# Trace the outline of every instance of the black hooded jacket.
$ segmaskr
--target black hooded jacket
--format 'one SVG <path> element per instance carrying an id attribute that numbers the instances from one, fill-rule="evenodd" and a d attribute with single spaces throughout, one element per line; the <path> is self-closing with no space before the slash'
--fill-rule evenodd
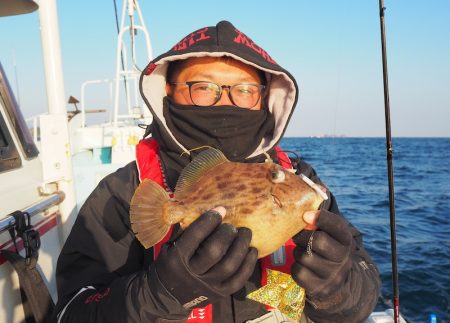
<path id="1" fill-rule="evenodd" d="M 130 227 L 129 212 L 131 198 L 139 183 L 139 176 L 136 163 L 132 162 L 102 180 L 85 202 L 59 257 L 56 274 L 58 291 L 58 301 L 53 320 L 59 322 L 172 322 L 186 319 L 187 313 L 175 299 L 163 288 L 151 281 L 148 270 L 153 258 L 153 249 L 145 250 L 137 240 Z M 228 22 L 223 21 L 216 26 L 201 29 L 190 34 L 178 43 L 169 51 L 151 62 L 141 76 L 141 93 L 152 113 L 154 134 L 162 143 L 161 148 L 179 153 L 188 151 L 173 135 L 165 122 L 162 103 L 165 96 L 165 76 L 168 64 L 172 61 L 197 56 L 228 56 L 258 68 L 265 73 L 269 88 L 267 107 L 275 120 L 275 128 L 270 138 L 263 138 L 258 146 L 245 162 L 254 162 L 266 152 L 272 155 L 273 150 L 282 137 L 297 101 L 298 89 L 294 78 L 274 61 L 262 48 Z M 352 228 L 357 247 L 353 255 L 353 266 L 336 302 L 331 304 L 310 302 L 306 306 L 306 312 L 311 319 L 317 322 L 358 322 L 364 320 L 373 309 L 377 301 L 380 283 L 377 269 L 363 247 L 361 233 Z M 263 305 L 244 297 L 250 292 L 260 287 L 261 269 L 257 267 L 243 289 L 213 305 L 213 322 L 242 322 L 259 317 L 268 312 Z M 301 162 L 298 170 L 320 184 L 319 178 L 308 164 Z M 322 207 L 342 217 L 332 194 Z M 165 174 L 173 173 L 176 179 L 178 171 L 172 162 L 163 163 Z M 362 267 L 361 262 L 367 264 Z"/>

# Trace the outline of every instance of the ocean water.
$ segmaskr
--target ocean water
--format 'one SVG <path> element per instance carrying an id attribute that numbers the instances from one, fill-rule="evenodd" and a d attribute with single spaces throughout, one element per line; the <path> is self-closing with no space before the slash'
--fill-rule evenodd
<path id="1" fill-rule="evenodd" d="M 450 138 L 393 138 L 394 156 L 394 177 L 397 232 L 397 242 L 400 300 L 400 310 L 403 316 L 411 322 L 428 322 L 429 314 L 436 313 L 439 322 L 450 322 Z M 280 143 L 283 149 L 297 152 L 306 161 L 312 165 L 336 197 L 341 210 L 348 220 L 364 233 L 365 246 L 380 269 L 382 284 L 382 292 L 376 310 L 384 310 L 392 305 L 392 289 L 391 258 L 386 151 L 386 142 L 384 138 L 286 138 Z"/>

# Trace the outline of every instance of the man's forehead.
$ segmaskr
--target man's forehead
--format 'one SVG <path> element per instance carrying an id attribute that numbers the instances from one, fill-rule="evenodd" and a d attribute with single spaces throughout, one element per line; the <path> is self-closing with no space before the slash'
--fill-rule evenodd
<path id="1" fill-rule="evenodd" d="M 237 60 L 228 56 L 213 57 L 209 56 L 205 56 L 203 57 L 193 57 L 183 60 L 178 63 L 179 69 L 183 69 L 195 66 L 212 65 L 218 65 L 238 66 L 237 67 L 257 69 L 253 67 Z"/>
<path id="2" fill-rule="evenodd" d="M 194 74 L 196 75 L 208 77 L 214 77 L 215 72 L 222 72 L 226 71 L 230 73 L 238 74 L 243 78 L 255 79 L 260 80 L 260 71 L 256 68 L 234 59 L 230 57 L 194 57 L 176 63 L 176 67 L 175 74 L 179 76 L 189 76 Z"/>

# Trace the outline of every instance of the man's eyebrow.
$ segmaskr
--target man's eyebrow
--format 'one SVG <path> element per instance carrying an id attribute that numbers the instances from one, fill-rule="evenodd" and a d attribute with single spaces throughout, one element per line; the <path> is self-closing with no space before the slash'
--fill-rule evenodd
<path id="1" fill-rule="evenodd" d="M 202 71 L 195 76 L 195 80 L 193 79 L 191 80 L 198 81 L 205 81 L 214 79 L 217 75 L 212 74 L 207 71 Z M 236 82 L 249 83 L 255 83 L 255 79 L 253 77 L 249 76 L 242 76 L 242 75 L 236 79 L 239 80 Z"/>
<path id="2" fill-rule="evenodd" d="M 212 79 L 213 77 L 214 76 L 210 73 L 206 72 L 202 72 L 196 75 L 196 79 L 201 80 L 203 78 L 208 79 Z"/>

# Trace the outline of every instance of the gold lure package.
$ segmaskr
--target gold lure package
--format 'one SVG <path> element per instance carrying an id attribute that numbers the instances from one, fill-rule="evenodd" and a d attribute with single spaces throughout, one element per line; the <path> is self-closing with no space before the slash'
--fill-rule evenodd
<path id="1" fill-rule="evenodd" d="M 277 309 L 297 322 L 300 320 L 305 304 L 305 290 L 296 284 L 291 275 L 278 271 L 267 269 L 267 284 L 246 296 L 251 299 L 270 306 Z"/>

